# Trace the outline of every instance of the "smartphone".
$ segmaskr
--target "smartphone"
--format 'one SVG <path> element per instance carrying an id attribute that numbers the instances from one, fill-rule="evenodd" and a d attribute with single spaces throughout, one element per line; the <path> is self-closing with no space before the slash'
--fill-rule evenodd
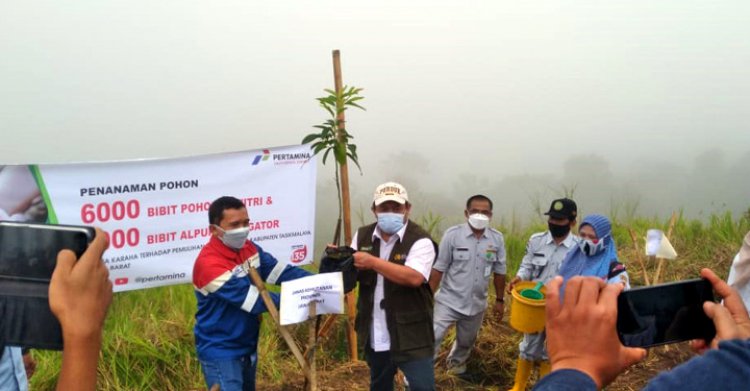
<path id="1" fill-rule="evenodd" d="M 49 283 L 56 264 L 57 254 L 64 249 L 72 250 L 79 258 L 96 235 L 92 227 L 57 225 L 35 224 L 0 221 L 0 344 L 33 348 L 61 350 L 63 346 L 62 333 L 59 322 L 49 308 L 48 297 Z"/>
<path id="2" fill-rule="evenodd" d="M 82 255 L 95 235 L 95 228 L 82 226 L 56 225 L 23 223 L 4 221 L 0 221 L 0 279 L 49 282 L 56 264 L 57 254 L 64 249 L 72 250 L 78 258 Z"/>
<path id="3" fill-rule="evenodd" d="M 618 308 L 617 329 L 618 335 L 623 345 L 631 347 L 648 347 L 695 339 L 712 340 L 716 333 L 713 321 L 704 314 L 703 303 L 707 301 L 714 301 L 713 289 L 709 281 L 702 279 L 695 279 L 651 286 L 635 288 L 624 291 L 618 296 Z"/>

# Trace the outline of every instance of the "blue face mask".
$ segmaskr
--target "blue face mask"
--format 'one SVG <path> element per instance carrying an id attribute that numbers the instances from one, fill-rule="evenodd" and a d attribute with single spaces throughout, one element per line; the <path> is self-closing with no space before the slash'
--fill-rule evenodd
<path id="1" fill-rule="evenodd" d="M 377 213 L 377 224 L 380 230 L 385 233 L 391 235 L 397 232 L 405 225 L 404 220 L 404 214 L 392 213 Z"/>

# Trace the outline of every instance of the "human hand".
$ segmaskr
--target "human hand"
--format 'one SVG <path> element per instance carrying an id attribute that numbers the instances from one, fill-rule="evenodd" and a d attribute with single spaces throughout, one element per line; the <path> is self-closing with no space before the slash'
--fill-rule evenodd
<path id="1" fill-rule="evenodd" d="M 517 276 L 516 275 L 508 284 L 506 290 L 507 293 L 510 294 L 512 293 L 513 289 L 518 282 L 521 281 L 521 278 Z"/>
<path id="2" fill-rule="evenodd" d="M 358 251 L 353 254 L 354 260 L 354 265 L 357 269 L 362 270 L 369 270 L 374 269 L 375 265 L 377 262 L 378 258 L 369 253 L 365 252 Z"/>
<path id="3" fill-rule="evenodd" d="M 32 200 L 30 205 L 28 209 L 23 213 L 26 218 L 31 221 L 37 221 L 45 219 L 47 215 L 48 211 L 43 199 L 40 194 Z"/>
<path id="4" fill-rule="evenodd" d="M 713 320 L 716 330 L 716 337 L 709 343 L 703 340 L 695 340 L 691 341 L 691 345 L 692 349 L 701 354 L 710 348 L 717 348 L 720 341 L 732 339 L 746 339 L 750 338 L 750 318 L 741 297 L 738 292 L 721 279 L 710 269 L 705 268 L 700 271 L 701 277 L 706 279 L 712 284 L 713 288 L 723 301 L 723 305 L 711 302 L 704 302 L 703 309 L 707 316 Z"/>
<path id="5" fill-rule="evenodd" d="M 56 267 L 52 275 L 49 288 L 49 302 L 51 310 L 60 322 L 65 343 L 70 339 L 100 337 L 107 311 L 112 299 L 112 288 L 107 267 L 102 261 L 102 255 L 108 246 L 108 241 L 103 231 L 97 229 L 95 238 L 77 261 L 75 254 L 69 250 L 63 250 L 58 253 Z"/>
<path id="6" fill-rule="evenodd" d="M 493 308 L 494 313 L 498 322 L 502 322 L 503 317 L 504 313 L 504 303 L 502 302 L 498 302 L 496 301 Z"/>
<path id="7" fill-rule="evenodd" d="M 560 303 L 560 288 L 564 280 L 558 276 L 548 283 L 546 291 L 546 317 L 547 347 L 552 365 L 552 370 L 567 369 L 575 369 L 588 374 L 600 389 L 610 383 L 622 372 L 630 366 L 642 360 L 647 355 L 643 348 L 629 348 L 622 345 L 616 333 L 617 305 L 617 297 L 624 287 L 620 284 L 605 284 L 602 280 L 591 277 L 575 277 L 569 280 L 565 290 L 564 301 Z"/>
<path id="8" fill-rule="evenodd" d="M 35 372 L 37 364 L 33 357 L 32 356 L 30 351 L 27 352 L 22 355 L 25 372 L 28 380 L 32 377 Z"/>

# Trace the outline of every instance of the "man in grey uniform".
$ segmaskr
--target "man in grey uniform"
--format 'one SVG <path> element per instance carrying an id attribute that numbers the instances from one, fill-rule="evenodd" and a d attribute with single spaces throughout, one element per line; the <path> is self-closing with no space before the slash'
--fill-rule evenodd
<path id="1" fill-rule="evenodd" d="M 568 251 L 576 246 L 579 240 L 571 231 L 576 224 L 577 204 L 571 199 L 564 198 L 553 201 L 548 212 L 548 231 L 536 233 L 531 236 L 527 244 L 526 253 L 520 264 L 518 272 L 509 284 L 508 289 L 509 294 L 519 281 L 530 281 L 546 283 L 558 274 L 562 263 Z M 525 334 L 523 339 L 519 346 L 520 356 L 518 361 L 514 387 L 510 391 L 521 391 L 525 390 L 528 379 L 535 362 L 540 362 L 539 374 L 540 378 L 550 372 L 550 364 L 545 345 L 546 334 L 543 330 L 541 333 Z"/>
<path id="2" fill-rule="evenodd" d="M 479 332 L 487 305 L 489 279 L 492 274 L 497 298 L 494 308 L 501 319 L 503 311 L 506 266 L 505 247 L 502 233 L 488 226 L 492 215 L 492 201 L 484 195 L 475 195 L 467 200 L 465 213 L 468 222 L 449 228 L 445 233 L 440 244 L 437 258 L 431 273 L 429 283 L 433 293 L 440 286 L 435 299 L 434 315 L 435 355 L 437 356 L 443 338 L 451 325 L 456 324 L 456 338 L 448 357 L 448 366 L 451 373 L 459 375 L 466 372 L 466 362 Z"/>

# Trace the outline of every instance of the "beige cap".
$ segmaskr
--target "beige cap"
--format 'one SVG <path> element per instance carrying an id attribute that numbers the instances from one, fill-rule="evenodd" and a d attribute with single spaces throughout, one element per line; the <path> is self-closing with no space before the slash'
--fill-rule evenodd
<path id="1" fill-rule="evenodd" d="M 374 192 L 373 201 L 374 205 L 377 206 L 388 201 L 393 201 L 403 205 L 408 202 L 408 195 L 406 189 L 401 184 L 394 182 L 387 182 L 378 186 Z"/>

